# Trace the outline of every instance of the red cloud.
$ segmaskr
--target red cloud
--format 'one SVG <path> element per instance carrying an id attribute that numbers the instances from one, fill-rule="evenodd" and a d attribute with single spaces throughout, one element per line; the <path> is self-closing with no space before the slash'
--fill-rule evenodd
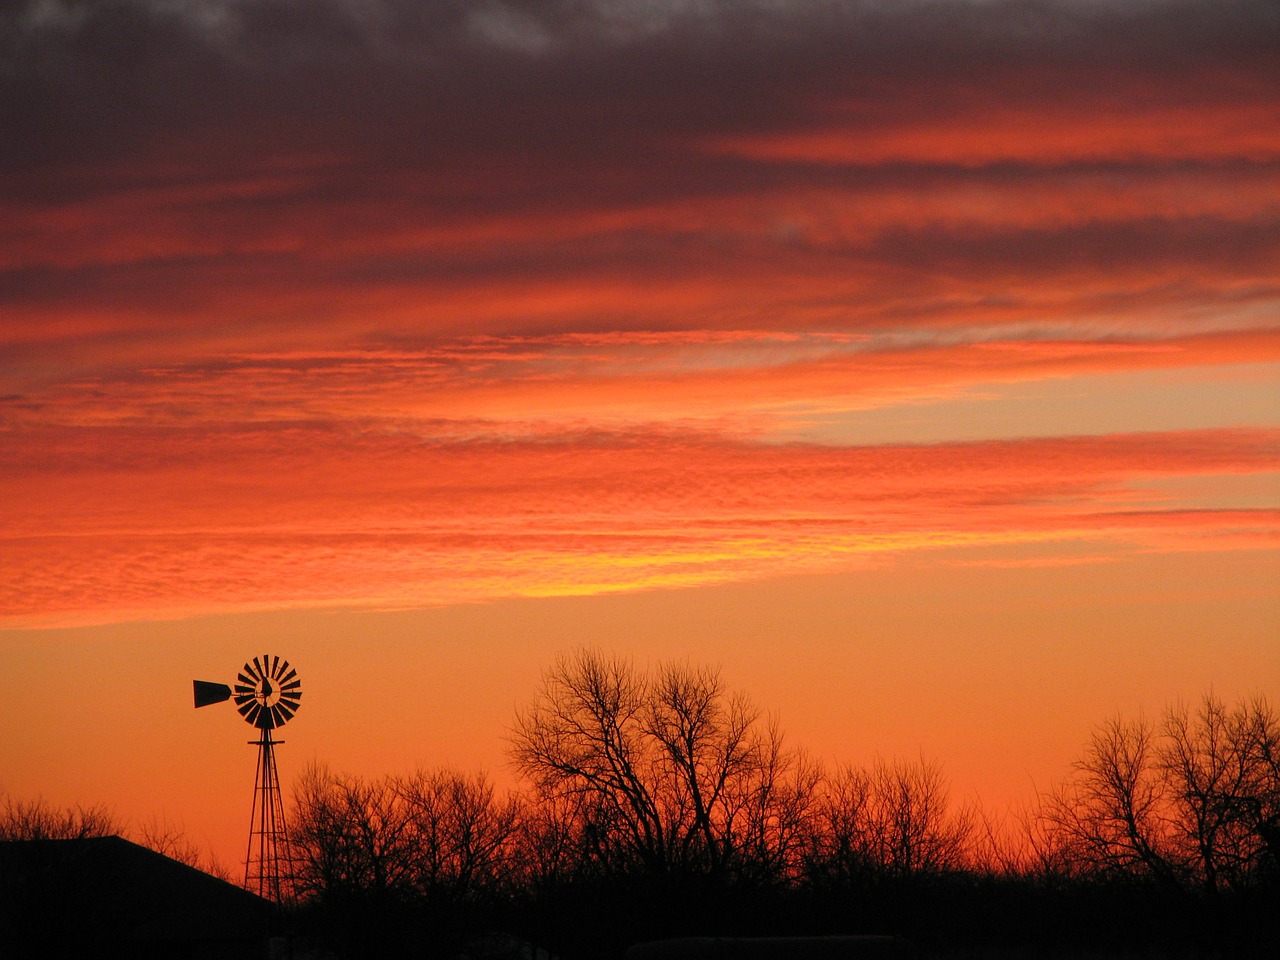
<path id="1" fill-rule="evenodd" d="M 32 456 L 0 489 L 14 507 L 5 523 L 8 578 L 0 609 L 11 622 L 35 623 L 302 605 L 395 605 L 682 585 L 845 567 L 907 552 L 948 547 L 1095 541 L 1130 549 L 1199 550 L 1275 547 L 1276 510 L 1161 510 L 1160 497 L 1131 485 L 1138 478 L 1157 486 L 1161 476 L 1274 472 L 1280 431 L 1242 430 L 849 449 L 739 443 L 659 434 L 516 443 L 426 443 L 412 436 L 295 429 L 184 432 L 101 427 L 102 435 L 59 458 Z"/>

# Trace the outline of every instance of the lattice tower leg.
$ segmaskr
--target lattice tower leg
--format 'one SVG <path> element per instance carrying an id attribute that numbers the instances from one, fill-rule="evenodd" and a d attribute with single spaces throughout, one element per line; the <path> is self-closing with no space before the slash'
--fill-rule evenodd
<path id="1" fill-rule="evenodd" d="M 250 743 L 258 745 L 258 762 L 246 865 L 244 886 L 252 892 L 277 903 L 290 902 L 293 895 L 294 868 L 285 815 L 283 800 L 275 758 L 274 747 L 283 741 L 273 741 L 270 730 L 263 729 L 259 741 Z"/>

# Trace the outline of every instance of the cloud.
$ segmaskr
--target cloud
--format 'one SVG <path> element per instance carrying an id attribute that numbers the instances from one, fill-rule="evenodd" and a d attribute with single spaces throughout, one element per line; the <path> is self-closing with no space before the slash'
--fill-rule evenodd
<path id="1" fill-rule="evenodd" d="M 808 418 L 946 399 L 1002 384 L 1183 370 L 1190 381 L 1276 362 L 1280 264 L 1280 124 L 1274 111 L 1280 19 L 1263 0 L 815 2 L 534 2 L 37 0 L 0 9 L 0 427 L 9 451 L 0 485 L 14 582 L 2 608 L 32 618 L 336 603 L 391 605 L 696 583 L 823 568 L 952 544 L 1102 539 L 1112 551 L 1263 543 L 1272 514 L 1213 512 L 1209 495 L 1176 522 L 1157 489 L 1134 490 L 1132 478 L 1269 469 L 1275 438 L 1245 429 L 873 448 L 779 443 Z M 1271 408 L 1212 421 L 1223 428 L 1275 423 Z M 1040 433 L 1073 434 L 1066 413 Z"/>
<path id="2" fill-rule="evenodd" d="M 731 436 L 768 437 L 808 416 L 874 409 L 958 397 L 996 385 L 1155 371 L 1229 371 L 1280 360 L 1280 334 L 1270 329 L 1234 330 L 1170 337 L 1109 336 L 1087 341 L 1054 330 L 1028 330 L 1015 339 L 996 329 L 977 327 L 899 335 L 700 330 L 441 339 L 370 349 L 251 354 L 126 370 L 28 391 L 0 402 L 0 422 L 25 440 L 10 460 L 11 469 L 33 458 L 92 453 L 83 444 L 110 447 L 112 437 L 93 432 L 100 428 L 149 426 L 234 435 L 239 428 L 314 429 L 367 432 L 406 432 L 429 439 L 511 439 L 598 430 L 696 429 Z M 1049 429 L 1070 431 L 1066 410 Z"/>
<path id="3" fill-rule="evenodd" d="M 400 337 L 688 329 L 836 331 L 1030 322 L 1189 326 L 1221 307 L 1255 319 L 1277 301 L 1280 139 L 1273 106 L 1280 28 L 1270 4 L 1000 2 L 844 3 L 348 3 L 343 0 L 100 4 L 43 0 L 5 7 L 0 53 L 11 66 L 0 78 L 0 168 L 9 187 L 0 203 L 0 354 L 27 373 L 170 361 L 192 353 L 362 346 Z"/>
<path id="4" fill-rule="evenodd" d="M 1193 0 L 1136 4 L 1051 2 L 797 3 L 505 2 L 278 0 L 251 3 L 41 2 L 7 6 L 5 37 L 17 69 L 9 111 L 18 117 L 58 116 L 84 121 L 78 129 L 59 123 L 61 136 L 115 133 L 114 147 L 127 148 L 126 131 L 187 131 L 229 119 L 247 121 L 247 131 L 261 136 L 263 118 L 297 116 L 277 134 L 301 136 L 307 122 L 326 118 L 321 134 L 354 129 L 380 129 L 379 150 L 399 136 L 405 148 L 420 148 L 438 129 L 451 129 L 459 143 L 433 145 L 437 151 L 482 145 L 490 139 L 537 148 L 535 123 L 550 123 L 546 145 L 585 123 L 584 135 L 724 130 L 793 129 L 796 117 L 820 113 L 830 104 L 858 105 L 870 119 L 893 117 L 907 91 L 929 85 L 939 95 L 908 115 L 948 113 L 962 96 L 995 92 L 1061 99 L 1060 80 L 1077 78 L 1076 95 L 1107 90 L 1117 75 L 1176 79 L 1213 70 L 1237 78 L 1256 65 L 1274 64 L 1275 11 L 1262 0 L 1229 0 L 1208 9 Z M 45 143 L 8 146 L 10 151 L 50 149 L 66 142 L 49 131 Z M 389 116 L 419 121 L 399 132 L 385 128 Z M 542 106 L 522 123 L 509 124 L 535 103 Z M 600 105 L 631 106 L 612 117 Z"/>
<path id="5" fill-rule="evenodd" d="M 681 434 L 587 435 L 517 442 L 429 442 L 413 436 L 286 428 L 200 433 L 121 426 L 79 453 L 67 446 L 58 459 L 33 454 L 4 480 L 6 566 L 11 572 L 0 607 L 10 622 L 42 622 L 305 605 L 392 606 L 684 585 L 836 569 L 949 547 L 1098 542 L 1129 550 L 1274 549 L 1276 510 L 1166 509 L 1159 478 L 1230 474 L 1273 474 L 1280 437 L 1275 430 L 1224 430 L 935 445 L 834 448 L 801 444 L 763 445 Z"/>

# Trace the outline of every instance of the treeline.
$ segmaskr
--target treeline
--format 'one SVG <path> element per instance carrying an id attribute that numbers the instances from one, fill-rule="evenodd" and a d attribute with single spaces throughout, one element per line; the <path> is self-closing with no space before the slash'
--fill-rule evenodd
<path id="1" fill-rule="evenodd" d="M 1071 776 L 1018 817 L 995 821 L 973 805 L 952 803 L 940 766 L 920 759 L 826 770 L 784 740 L 776 724 L 707 668 L 672 664 L 647 673 L 593 651 L 560 658 L 514 726 L 509 750 L 523 788 L 500 794 L 485 775 L 433 770 L 370 780 L 312 767 L 296 785 L 292 823 L 299 916 L 345 958 L 371 957 L 402 949 L 451 957 L 481 931 L 506 930 L 569 958 L 618 956 L 628 943 L 664 937 L 894 933 L 930 950 L 983 949 L 1042 951 L 1048 948 L 1272 956 L 1280 932 L 1280 720 L 1263 698 L 1229 706 L 1210 694 L 1195 707 L 1173 707 L 1156 723 L 1115 718 L 1098 729 Z"/>

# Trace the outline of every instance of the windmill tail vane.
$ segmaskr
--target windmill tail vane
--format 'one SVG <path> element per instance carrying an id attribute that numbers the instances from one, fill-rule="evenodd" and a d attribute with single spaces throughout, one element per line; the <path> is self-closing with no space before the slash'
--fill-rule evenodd
<path id="1" fill-rule="evenodd" d="M 227 684 L 197 680 L 193 682 L 195 707 L 198 708 L 227 700 L 231 698 L 231 689 Z"/>
<path id="2" fill-rule="evenodd" d="M 271 732 L 287 723 L 299 709 L 302 694 L 300 678 L 288 661 L 276 656 L 264 655 L 245 662 L 238 674 L 234 687 L 220 682 L 193 680 L 194 705 L 198 708 L 234 699 L 234 704 L 243 719 L 259 731 L 258 739 L 249 743 L 258 747 L 258 758 L 245 869 L 245 888 L 276 902 L 292 900 L 294 869 L 274 748 L 283 741 L 273 739 Z"/>

